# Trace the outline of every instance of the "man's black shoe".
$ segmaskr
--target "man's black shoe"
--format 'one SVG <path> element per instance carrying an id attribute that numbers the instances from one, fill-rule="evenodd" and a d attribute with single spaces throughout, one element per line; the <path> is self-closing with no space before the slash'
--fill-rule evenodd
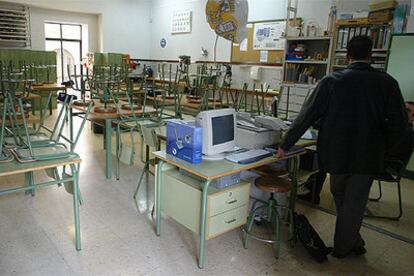
<path id="1" fill-rule="evenodd" d="M 332 256 L 339 259 L 342 259 L 348 256 L 352 253 L 357 256 L 359 256 L 363 255 L 367 252 L 364 246 L 360 246 L 353 248 L 350 253 L 345 254 L 341 254 L 334 252 L 332 252 Z"/>
<path id="2" fill-rule="evenodd" d="M 365 254 L 367 251 L 364 246 L 360 246 L 355 248 L 351 251 L 357 256 L 360 256 Z"/>
<path id="3" fill-rule="evenodd" d="M 320 198 L 319 196 L 315 197 L 314 201 L 310 192 L 309 194 L 303 195 L 298 195 L 297 198 L 301 200 L 309 202 L 313 204 L 318 205 L 320 204 Z"/>

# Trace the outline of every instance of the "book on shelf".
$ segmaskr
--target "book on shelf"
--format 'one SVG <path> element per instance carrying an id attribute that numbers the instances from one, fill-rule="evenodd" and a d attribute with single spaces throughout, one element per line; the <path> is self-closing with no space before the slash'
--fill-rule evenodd
<path id="1" fill-rule="evenodd" d="M 372 40 L 374 49 L 387 49 L 391 36 L 391 31 L 389 26 L 385 25 L 384 26 L 374 27 L 340 27 L 338 30 L 337 50 L 346 49 L 350 40 L 354 37 L 361 35 L 365 35 L 369 36 Z"/>
<path id="2" fill-rule="evenodd" d="M 286 82 L 303 83 L 312 84 L 317 82 L 315 75 L 318 69 L 316 66 L 300 64 L 287 64 L 286 68 L 285 79 Z"/>

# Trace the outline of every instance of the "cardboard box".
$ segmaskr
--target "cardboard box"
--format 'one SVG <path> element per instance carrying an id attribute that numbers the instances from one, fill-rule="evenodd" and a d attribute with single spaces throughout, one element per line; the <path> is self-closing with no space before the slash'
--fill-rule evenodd
<path id="1" fill-rule="evenodd" d="M 395 8 L 398 4 L 398 2 L 394 0 L 371 0 L 369 4 L 370 11 L 375 11 L 387 9 L 391 9 Z"/>
<path id="2" fill-rule="evenodd" d="M 385 9 L 387 10 L 374 11 L 369 13 L 368 19 L 369 23 L 373 24 L 377 24 L 388 23 L 393 20 L 394 12 L 392 9 Z"/>
<path id="3" fill-rule="evenodd" d="M 192 164 L 198 164 L 202 162 L 202 147 L 203 135 L 202 128 L 196 126 L 194 122 L 186 122 L 182 120 L 171 120 L 167 122 L 167 153 Z"/>

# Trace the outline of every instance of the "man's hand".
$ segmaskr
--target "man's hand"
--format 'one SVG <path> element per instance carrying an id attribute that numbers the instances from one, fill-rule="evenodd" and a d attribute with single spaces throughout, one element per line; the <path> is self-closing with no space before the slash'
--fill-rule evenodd
<path id="1" fill-rule="evenodd" d="M 285 155 L 285 151 L 280 147 L 278 148 L 277 157 L 279 158 L 283 158 Z"/>

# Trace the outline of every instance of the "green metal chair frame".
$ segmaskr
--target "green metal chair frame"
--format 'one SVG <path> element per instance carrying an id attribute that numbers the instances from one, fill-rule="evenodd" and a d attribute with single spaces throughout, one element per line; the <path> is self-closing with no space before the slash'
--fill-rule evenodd
<path id="1" fill-rule="evenodd" d="M 141 154 L 141 159 L 144 164 L 144 167 L 142 172 L 139 178 L 134 194 L 133 198 L 136 199 L 140 187 L 145 175 L 149 173 L 152 174 L 150 167 L 151 165 L 155 166 L 155 162 L 156 162 L 155 158 L 153 159 L 150 158 L 150 148 L 154 148 L 158 150 L 159 150 L 160 146 L 158 138 L 153 125 L 152 126 L 140 125 L 142 137 L 142 145 L 145 145 L 146 150 L 146 154 L 145 159 L 143 159 Z"/>
<path id="2" fill-rule="evenodd" d="M 4 148 L 4 142 L 6 126 L 6 119 L 8 102 L 8 98 L 4 95 L 3 96 L 2 109 L 1 118 L 2 122 L 0 130 L 0 163 L 9 162 L 13 160 L 14 158 L 12 154 Z"/>
<path id="3" fill-rule="evenodd" d="M 86 111 L 75 139 L 69 138 L 63 135 L 63 130 L 68 121 L 69 113 L 71 109 L 72 97 L 68 96 L 62 104 L 62 107 L 56 122 L 55 126 L 52 131 L 46 127 L 43 127 L 51 132 L 50 143 L 32 144 L 28 130 L 26 120 L 24 114 L 22 117 L 24 134 L 26 139 L 20 139 L 24 146 L 16 147 L 13 151 L 20 162 L 29 162 L 39 160 L 50 160 L 67 157 L 73 154 L 80 137 L 80 136 L 92 107 L 92 104 L 89 105 Z M 22 99 L 18 97 L 18 104 L 22 109 Z M 63 142 L 66 142 L 70 144 L 70 151 L 67 147 Z M 17 135 L 20 136 L 20 130 Z M 72 135 L 72 130 L 69 131 Z"/>
<path id="4" fill-rule="evenodd" d="M 267 243 L 273 244 L 273 248 L 275 253 L 275 257 L 278 258 L 280 250 L 280 220 L 279 216 L 278 209 L 279 208 L 288 212 L 288 219 L 291 233 L 292 237 L 291 242 L 294 235 L 294 228 L 293 211 L 286 205 L 282 205 L 278 204 L 274 197 L 274 193 L 271 193 L 268 202 L 256 199 L 255 200 L 250 211 L 247 224 L 243 229 L 243 247 L 248 250 L 248 238 L 251 237 L 256 240 Z M 262 237 L 252 234 L 252 229 L 254 221 L 256 215 L 260 213 L 261 211 L 265 211 L 267 214 L 267 220 L 273 225 L 274 229 L 274 239 L 266 239 Z M 261 206 L 257 207 L 255 206 L 259 203 Z"/>

